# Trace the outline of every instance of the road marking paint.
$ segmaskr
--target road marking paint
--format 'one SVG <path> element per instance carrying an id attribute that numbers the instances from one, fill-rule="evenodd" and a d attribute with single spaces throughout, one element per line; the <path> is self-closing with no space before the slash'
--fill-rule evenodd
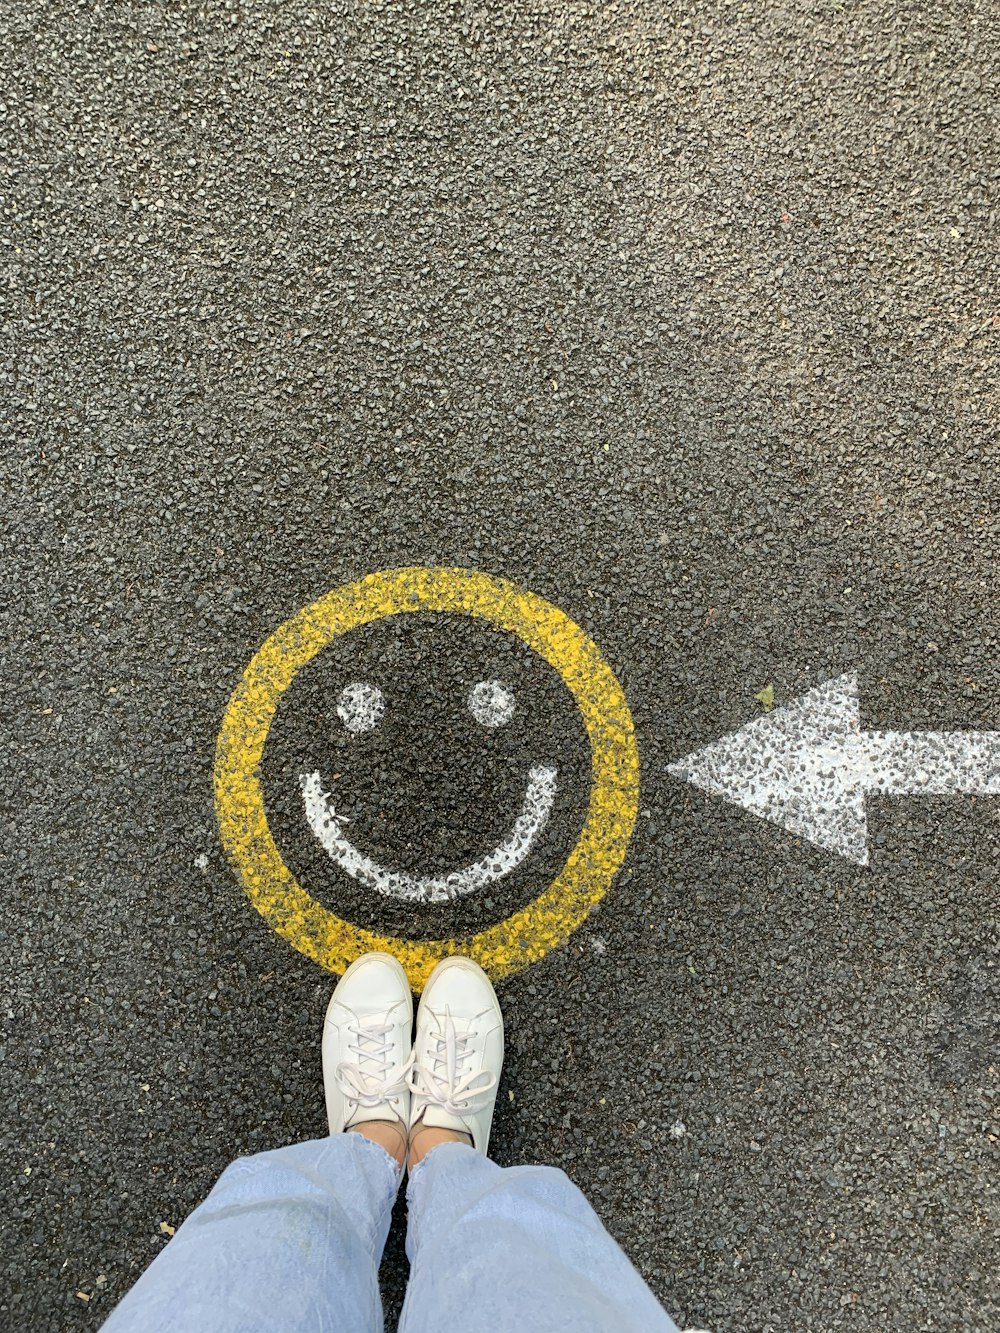
<path id="1" fill-rule="evenodd" d="M 342 832 L 340 823 L 349 822 L 336 814 L 316 772 L 303 775 L 300 779 L 307 821 L 320 843 L 338 866 L 360 883 L 386 896 L 406 901 L 439 903 L 455 900 L 502 878 L 521 865 L 549 820 L 556 792 L 556 769 L 537 765 L 531 769 L 521 812 L 505 839 L 488 854 L 465 868 L 445 875 L 421 876 L 386 869 L 361 852 Z"/>
<path id="2" fill-rule="evenodd" d="M 513 694 L 498 680 L 478 682 L 469 692 L 467 705 L 474 719 L 481 725 L 491 730 L 507 724 L 515 713 L 515 700 Z"/>
<path id="3" fill-rule="evenodd" d="M 861 865 L 868 865 L 866 793 L 902 795 L 1000 794 L 1000 732 L 861 732 L 857 676 L 849 673 L 817 687 L 793 703 L 754 720 L 733 733 L 668 766 L 668 771 Z"/>
<path id="4" fill-rule="evenodd" d="M 298 950 L 332 972 L 341 974 L 355 958 L 370 950 L 390 951 L 400 960 L 418 992 L 436 963 L 452 953 L 473 956 L 495 980 L 518 971 L 565 942 L 607 891 L 625 855 L 638 810 L 639 763 L 632 719 L 620 685 L 593 640 L 553 604 L 504 580 L 466 569 L 413 567 L 379 572 L 330 592 L 280 625 L 255 654 L 227 706 L 217 742 L 214 778 L 215 802 L 223 846 L 251 902 L 270 925 Z M 533 901 L 501 922 L 473 935 L 440 940 L 413 940 L 386 936 L 340 918 L 307 893 L 284 863 L 267 823 L 259 767 L 278 703 L 300 670 L 339 635 L 391 615 L 444 612 L 473 617 L 516 635 L 558 672 L 578 704 L 591 747 L 591 787 L 587 813 L 579 838 L 558 875 Z"/>
<path id="5" fill-rule="evenodd" d="M 339 696 L 336 711 L 346 729 L 353 734 L 360 734 L 374 729 L 380 722 L 385 710 L 385 700 L 382 690 L 365 682 L 354 682 L 344 687 Z"/>

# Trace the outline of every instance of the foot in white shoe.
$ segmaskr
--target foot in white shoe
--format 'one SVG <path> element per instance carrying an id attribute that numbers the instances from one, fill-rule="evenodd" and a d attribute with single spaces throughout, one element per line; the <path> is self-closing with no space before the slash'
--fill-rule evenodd
<path id="1" fill-rule="evenodd" d="M 412 996 L 407 976 L 397 960 L 385 953 L 368 953 L 352 963 L 336 987 L 327 1010 L 322 1039 L 322 1057 L 329 1132 L 333 1134 L 373 1122 L 384 1122 L 397 1128 L 405 1141 L 410 1109 L 408 1078 L 411 1067 Z"/>
<path id="2" fill-rule="evenodd" d="M 468 958 L 454 957 L 445 960 L 433 970 L 421 997 L 409 1084 L 412 1094 L 409 1124 L 410 1143 L 420 1130 L 433 1128 L 468 1137 L 476 1151 L 486 1154 L 504 1054 L 503 1019 L 493 987 L 483 970 Z"/>

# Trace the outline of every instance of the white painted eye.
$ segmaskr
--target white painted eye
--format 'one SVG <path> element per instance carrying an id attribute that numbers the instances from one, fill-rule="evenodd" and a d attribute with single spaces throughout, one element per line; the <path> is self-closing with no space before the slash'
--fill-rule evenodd
<path id="1" fill-rule="evenodd" d="M 376 727 L 381 720 L 385 707 L 384 693 L 377 687 L 364 682 L 353 682 L 344 688 L 339 697 L 336 710 L 345 727 L 353 734 L 357 734 L 369 731 Z"/>
<path id="2" fill-rule="evenodd" d="M 498 680 L 478 682 L 470 691 L 467 700 L 469 709 L 476 721 L 482 726 L 493 729 L 504 725 L 509 722 L 515 710 L 515 702 L 513 694 Z"/>

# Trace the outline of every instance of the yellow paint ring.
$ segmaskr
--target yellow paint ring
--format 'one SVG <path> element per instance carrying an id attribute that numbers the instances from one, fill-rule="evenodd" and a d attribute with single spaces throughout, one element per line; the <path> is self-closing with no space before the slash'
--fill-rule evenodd
<path id="1" fill-rule="evenodd" d="M 223 845 L 253 905 L 277 933 L 327 970 L 340 974 L 359 955 L 377 949 L 396 955 L 419 992 L 434 966 L 447 955 L 462 954 L 473 957 L 495 980 L 519 970 L 564 942 L 606 892 L 624 857 L 638 811 L 639 763 L 631 714 L 618 681 L 595 644 L 569 617 L 544 599 L 497 578 L 467 569 L 414 567 L 379 572 L 330 592 L 280 625 L 253 657 L 226 709 L 217 743 L 214 778 L 215 804 Z M 557 671 L 579 706 L 591 744 L 592 760 L 590 805 L 579 840 L 556 879 L 530 904 L 493 926 L 469 937 L 430 941 L 384 936 L 343 920 L 308 895 L 285 864 L 267 824 L 259 772 L 266 739 L 280 699 L 300 669 L 337 636 L 384 617 L 413 612 L 447 612 L 477 617 L 518 636 Z"/>

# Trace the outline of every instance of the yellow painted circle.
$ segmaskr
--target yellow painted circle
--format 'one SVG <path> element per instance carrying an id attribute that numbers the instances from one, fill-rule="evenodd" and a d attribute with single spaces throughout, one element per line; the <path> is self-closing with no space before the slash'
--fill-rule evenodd
<path id="1" fill-rule="evenodd" d="M 378 572 L 330 592 L 280 625 L 251 660 L 226 709 L 217 744 L 214 776 L 215 802 L 223 845 L 253 905 L 278 934 L 329 971 L 339 974 L 362 953 L 379 949 L 397 956 L 418 992 L 436 963 L 450 954 L 472 956 L 494 980 L 516 972 L 566 941 L 608 889 L 624 857 L 638 811 L 639 763 L 631 714 L 620 685 L 593 641 L 556 606 L 503 580 L 467 569 L 414 567 Z M 589 808 L 579 839 L 556 879 L 534 900 L 499 923 L 473 935 L 444 940 L 412 940 L 381 935 L 341 919 L 306 893 L 284 862 L 267 824 L 259 770 L 267 736 L 281 697 L 300 669 L 339 635 L 388 616 L 419 612 L 448 612 L 475 617 L 518 636 L 556 670 L 578 703 L 590 741 L 592 762 Z"/>

